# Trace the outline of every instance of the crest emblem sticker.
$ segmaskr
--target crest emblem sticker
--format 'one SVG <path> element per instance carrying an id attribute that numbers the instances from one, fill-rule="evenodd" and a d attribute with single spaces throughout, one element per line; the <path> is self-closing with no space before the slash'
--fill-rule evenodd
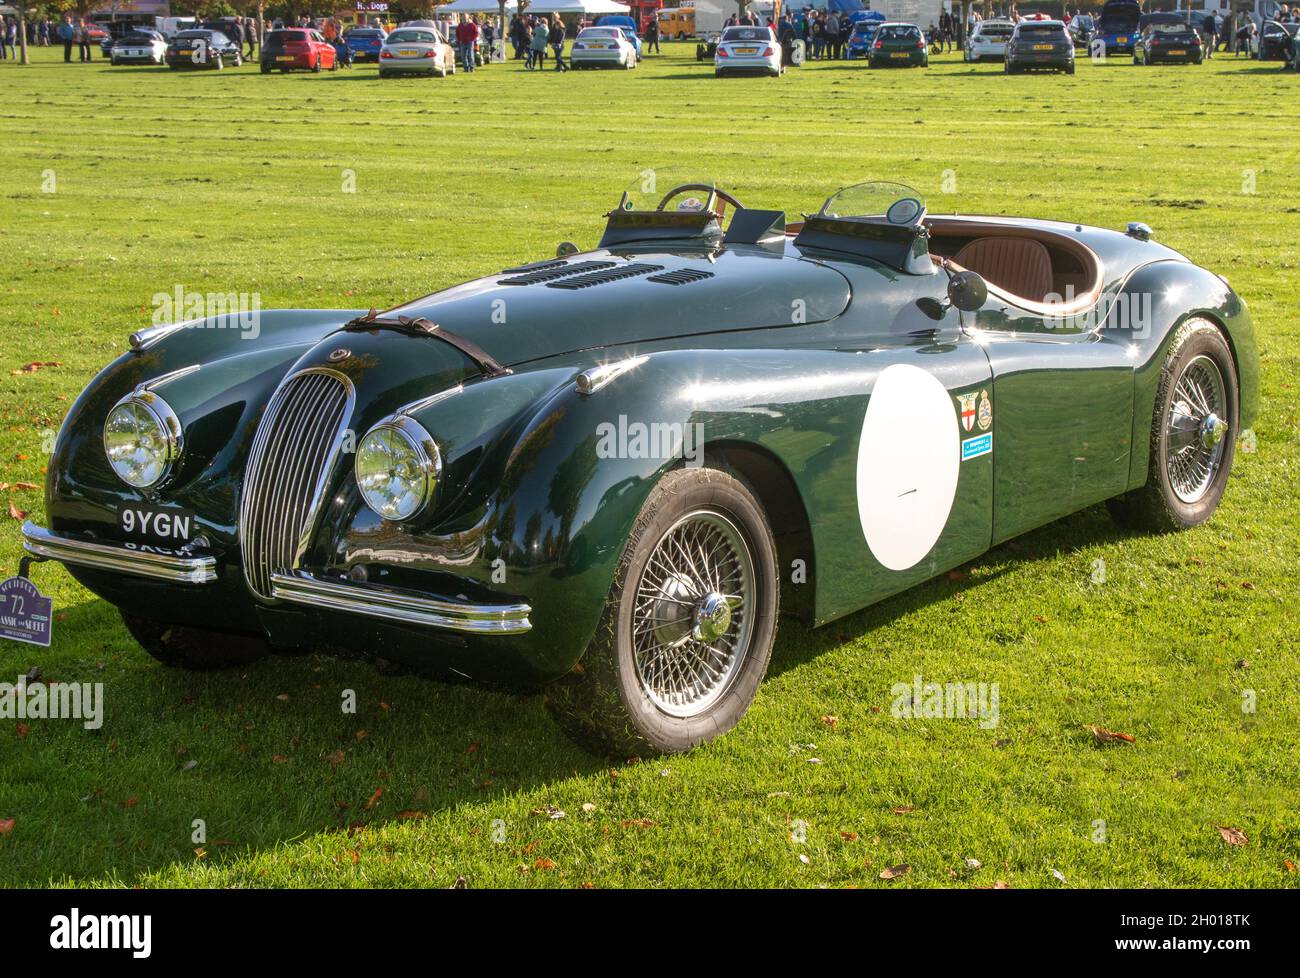
<path id="1" fill-rule="evenodd" d="M 991 402 L 987 390 L 981 390 L 979 396 L 980 400 L 978 410 L 978 424 L 981 431 L 988 431 L 992 423 L 992 413 Z"/>
<path id="2" fill-rule="evenodd" d="M 960 411 L 960 418 L 963 429 L 968 432 L 973 430 L 976 419 L 976 393 L 972 392 L 968 394 L 961 394 L 957 395 Z"/>

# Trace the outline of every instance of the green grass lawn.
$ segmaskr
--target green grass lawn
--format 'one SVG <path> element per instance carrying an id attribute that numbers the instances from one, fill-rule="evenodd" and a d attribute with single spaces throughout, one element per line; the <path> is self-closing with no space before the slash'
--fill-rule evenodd
<path id="1" fill-rule="evenodd" d="M 1240 454 L 1221 512 L 1205 527 L 1175 537 L 1126 535 L 1098 507 L 1037 531 L 946 577 L 817 631 L 784 623 L 769 676 L 748 716 L 730 735 L 687 756 L 617 765 L 575 749 L 551 722 L 540 699 L 381 675 L 369 666 L 310 655 L 207 676 L 164 670 L 135 646 L 114 613 L 50 563 L 32 573 L 59 613 L 51 650 L 0 642 L 0 682 L 39 666 L 46 680 L 105 683 L 106 721 L 98 732 L 69 721 L 0 722 L 0 885 L 439 886 L 694 886 L 1296 886 L 1300 849 L 1300 588 L 1297 583 L 1300 446 L 1297 411 L 1300 76 L 1245 60 L 1156 68 L 1081 62 L 1076 76 L 1015 76 L 945 55 L 927 70 L 869 71 L 857 63 L 814 64 L 777 79 L 716 79 L 687 44 L 670 44 L 635 72 L 527 73 L 517 62 L 447 79 L 378 81 L 374 68 L 266 78 L 254 68 L 201 73 L 61 63 L 62 51 L 37 50 L 32 68 L 0 62 L 0 390 L 0 479 L 13 509 L 0 517 L 0 572 L 17 572 L 19 510 L 43 521 L 41 484 L 50 434 L 79 390 L 150 316 L 152 295 L 175 288 L 260 293 L 262 306 L 382 307 L 493 270 L 550 255 L 561 239 L 593 246 L 619 191 L 648 166 L 711 176 L 751 205 L 810 211 L 838 186 L 876 177 L 917 186 L 935 211 L 1021 214 L 1115 227 L 1145 219 L 1161 240 L 1227 277 L 1253 309 L 1264 365 L 1257 452 Z M 893 719 L 891 686 L 917 676 L 1000 684 L 1000 723 Z M 1095 743 L 1089 724 L 1134 735 L 1133 745 Z M 1216 827 L 1238 827 L 1250 841 L 1229 846 Z M 357 714 L 340 712 L 342 690 L 357 691 Z M 912 871 L 887 883 L 880 870 L 905 862 Z"/>

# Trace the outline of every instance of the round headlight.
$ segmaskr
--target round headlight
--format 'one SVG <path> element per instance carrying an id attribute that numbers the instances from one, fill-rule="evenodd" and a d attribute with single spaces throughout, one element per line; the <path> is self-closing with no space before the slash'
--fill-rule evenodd
<path id="1" fill-rule="evenodd" d="M 386 520 L 401 521 L 413 518 L 435 494 L 441 464 L 439 451 L 432 438 L 425 429 L 409 417 L 401 417 L 379 423 L 365 435 L 357 449 L 355 465 L 356 481 L 366 503 L 377 514 Z"/>
<path id="2" fill-rule="evenodd" d="M 104 448 L 112 470 L 127 484 L 137 488 L 145 488 L 157 484 L 162 479 L 181 452 L 182 434 L 179 419 L 173 410 L 157 395 L 147 391 L 132 393 L 118 402 L 109 413 L 103 431 Z"/>

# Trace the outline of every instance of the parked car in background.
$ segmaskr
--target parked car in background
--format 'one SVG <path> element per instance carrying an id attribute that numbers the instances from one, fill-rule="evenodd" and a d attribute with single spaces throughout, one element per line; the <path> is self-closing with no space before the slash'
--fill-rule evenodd
<path id="1" fill-rule="evenodd" d="M 1174 63 L 1201 64 L 1204 54 L 1201 35 L 1184 21 L 1156 21 L 1145 24 L 1139 35 L 1134 48 L 1133 64 L 1152 65 L 1159 63 Z"/>
<path id="2" fill-rule="evenodd" d="M 855 60 L 869 58 L 872 45 L 881 22 L 877 20 L 860 20 L 854 23 L 847 46 L 847 58 Z"/>
<path id="3" fill-rule="evenodd" d="M 1258 60 L 1286 60 L 1292 40 L 1296 37 L 1300 24 L 1293 22 L 1284 23 L 1274 20 L 1265 21 L 1262 28 L 1252 41 L 1252 52 Z"/>
<path id="4" fill-rule="evenodd" d="M 974 63 L 982 61 L 1004 61 L 1007 44 L 1016 26 L 1008 19 L 989 19 L 976 24 L 974 29 L 968 37 L 964 53 L 964 60 Z"/>
<path id="5" fill-rule="evenodd" d="M 221 70 L 227 66 L 240 67 L 243 62 L 242 51 L 222 32 L 199 28 L 181 31 L 169 42 L 165 55 L 166 64 L 173 69 L 203 68 Z"/>
<path id="6" fill-rule="evenodd" d="M 719 39 L 715 52 L 714 63 L 716 78 L 730 74 L 763 74 L 779 77 L 783 72 L 781 46 L 773 30 L 767 27 L 735 26 L 726 28 Z"/>
<path id="7" fill-rule="evenodd" d="M 1284 47 L 1284 58 L 1281 66 L 1283 70 L 1300 70 L 1300 31 L 1292 34 L 1288 43 Z"/>
<path id="8" fill-rule="evenodd" d="M 1088 48 L 1096 32 L 1096 23 L 1092 15 L 1082 14 L 1076 14 L 1071 18 L 1067 28 L 1074 44 L 1078 48 Z"/>
<path id="9" fill-rule="evenodd" d="M 1020 21 L 1007 44 L 1004 66 L 1005 73 L 1012 74 L 1028 70 L 1047 70 L 1075 74 L 1074 46 L 1063 22 L 1056 20 Z"/>
<path id="10" fill-rule="evenodd" d="M 1135 0 L 1106 0 L 1098 20 L 1095 35 L 1104 44 L 1106 56 L 1117 54 L 1132 54 L 1136 41 L 1139 22 L 1142 16 L 1140 4 Z"/>
<path id="11" fill-rule="evenodd" d="M 115 40 L 110 50 L 110 60 L 113 65 L 134 64 L 164 65 L 168 44 L 159 31 L 144 29 L 138 29 L 121 36 Z"/>
<path id="12" fill-rule="evenodd" d="M 570 64 L 575 70 L 598 67 L 615 67 L 629 69 L 636 68 L 637 59 L 635 50 L 621 29 L 614 27 L 589 27 L 581 30 L 575 38 L 570 51 Z"/>
<path id="13" fill-rule="evenodd" d="M 380 78 L 401 74 L 427 74 L 445 77 L 456 72 L 456 52 L 436 27 L 400 27 L 385 37 L 378 56 Z"/>
<path id="14" fill-rule="evenodd" d="M 266 74 L 275 69 L 284 72 L 294 70 L 308 70 L 319 72 L 326 69 L 333 70 L 337 68 L 336 50 L 320 32 L 310 29 L 294 28 L 273 30 L 267 34 L 261 52 L 260 61 L 261 71 Z"/>
<path id="15" fill-rule="evenodd" d="M 344 41 L 352 55 L 354 62 L 365 61 L 378 61 L 387 35 L 382 28 L 355 27 L 344 34 Z"/>
<path id="16" fill-rule="evenodd" d="M 900 22 L 883 22 L 879 27 L 874 38 L 868 63 L 869 68 L 890 67 L 908 67 L 915 66 L 928 67 L 929 54 L 925 37 L 918 26 Z"/>

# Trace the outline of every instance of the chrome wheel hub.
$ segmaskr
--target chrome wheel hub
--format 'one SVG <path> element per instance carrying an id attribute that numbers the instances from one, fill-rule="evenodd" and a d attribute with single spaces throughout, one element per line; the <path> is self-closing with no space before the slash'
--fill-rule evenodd
<path id="1" fill-rule="evenodd" d="M 1176 384 L 1166 423 L 1166 469 L 1169 483 L 1176 496 L 1185 503 L 1197 503 L 1208 491 L 1222 464 L 1230 425 L 1225 419 L 1228 409 L 1226 387 L 1217 365 L 1208 356 L 1198 356 L 1186 365 Z"/>
<path id="2" fill-rule="evenodd" d="M 748 653 L 753 631 L 751 606 L 755 598 L 755 572 L 749 548 L 739 528 L 723 514 L 710 510 L 697 510 L 679 519 L 657 542 L 636 586 L 632 628 L 632 642 L 638 680 L 646 696 L 662 711 L 676 717 L 694 716 L 706 710 L 726 693 Z"/>

